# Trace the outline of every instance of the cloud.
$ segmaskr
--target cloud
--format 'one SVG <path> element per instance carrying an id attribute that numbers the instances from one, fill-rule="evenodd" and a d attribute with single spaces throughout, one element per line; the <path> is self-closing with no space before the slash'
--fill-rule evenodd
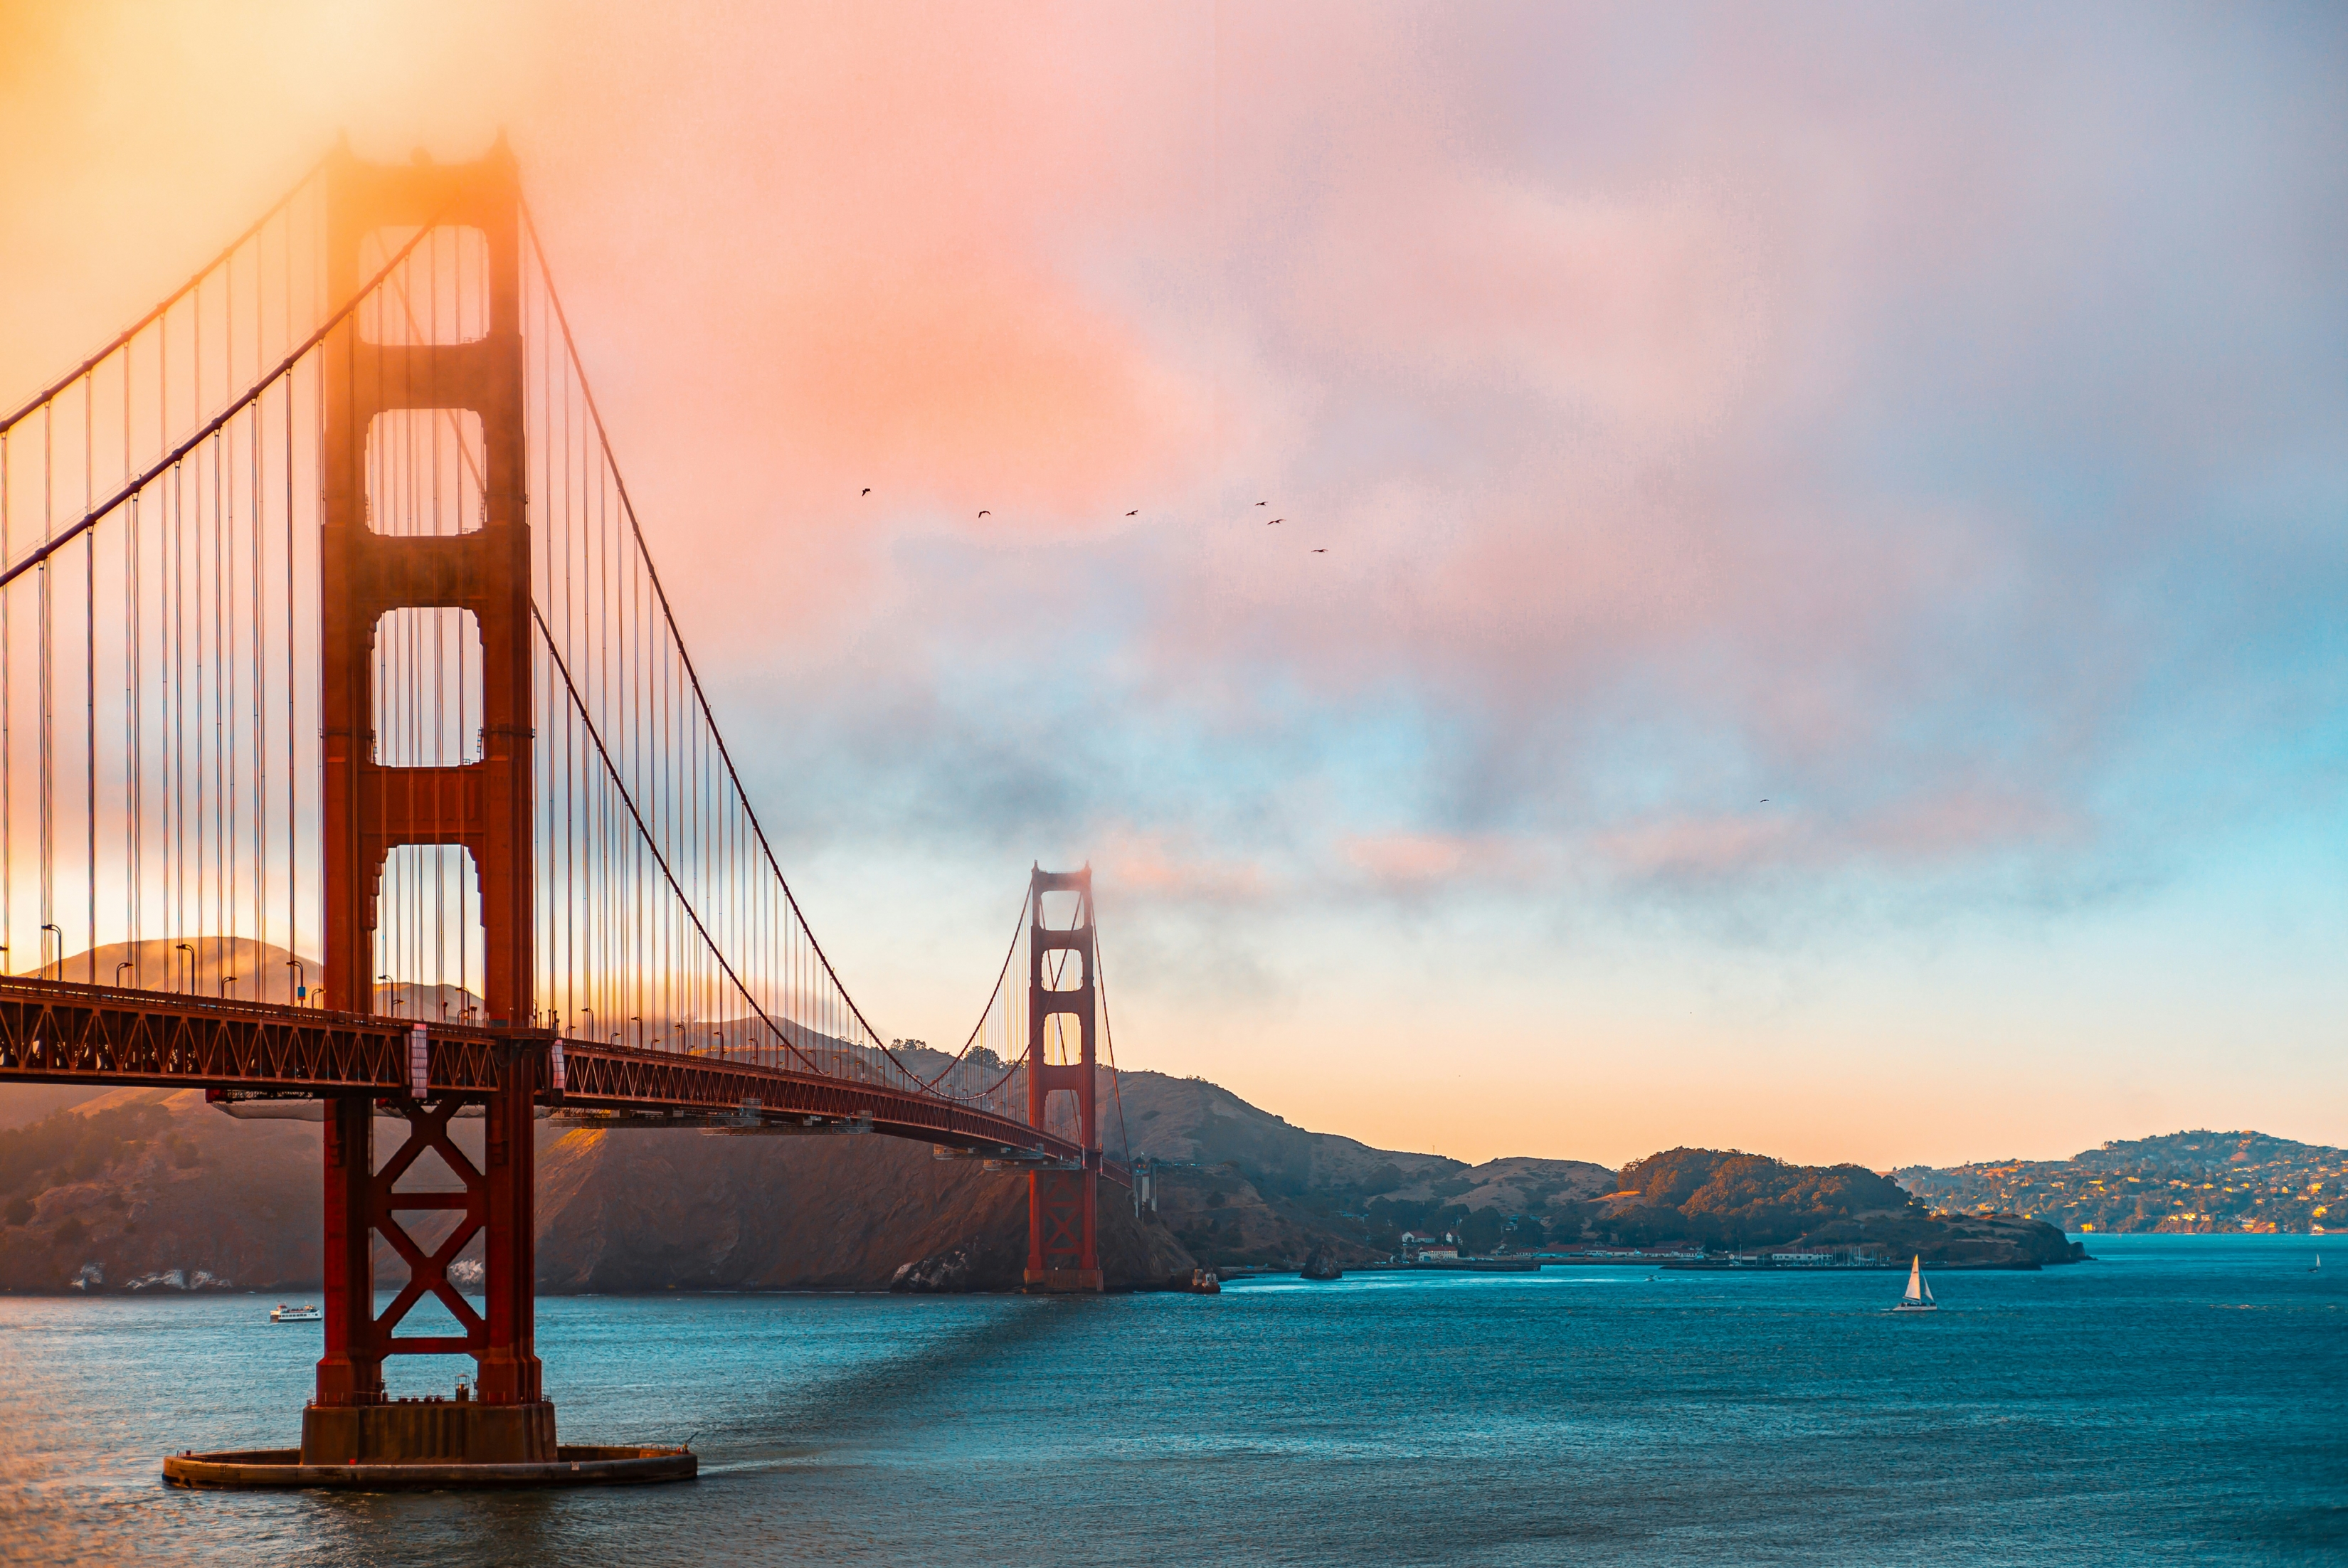
<path id="1" fill-rule="evenodd" d="M 1501 861 L 1581 859 L 1638 885 L 1665 880 L 2123 854 L 2157 836 L 2205 765 L 2144 782 L 2189 729 L 2203 758 L 2319 716 L 2343 684 L 2337 649 L 2309 631 L 2348 578 L 2337 529 L 2344 198 L 2322 150 L 2340 139 L 2336 26 L 2245 29 L 2180 13 L 2121 31 L 2086 15 L 1984 29 L 1951 14 L 1787 12 L 1689 30 L 1632 15 L 1532 6 L 1458 16 L 1381 5 L 1234 14 L 1138 7 L 1001 15 L 874 7 L 543 7 L 488 6 L 464 68 L 433 71 L 452 14 L 253 4 L 206 13 L 96 6 L 78 28 L 26 26 L 12 104 L 10 296 L 0 371 L 28 384 L 175 282 L 149 231 L 207 237 L 344 124 L 368 152 L 464 154 L 507 123 L 647 528 L 756 767 L 817 822 L 1025 835 L 1051 821 L 1163 847 L 1135 865 L 1186 889 L 1194 859 L 1330 884 L 1482 885 Z M 23 236 L 88 229 L 96 273 Z M 1746 820 L 1763 794 L 1804 801 L 1796 822 Z"/>
<path id="2" fill-rule="evenodd" d="M 1522 387 L 1545 400 L 1553 417 L 1613 438 L 1663 439 L 1696 431 L 1724 416 L 1745 389 L 1769 331 L 1751 222 L 1723 192 L 1694 190 L 1562 191 L 1533 180 L 1468 167 L 1429 171 L 1416 190 L 1365 181 L 1329 202 L 1283 302 L 1293 322 L 1323 352 L 1440 386 Z"/>
<path id="3" fill-rule="evenodd" d="M 1157 902 L 1224 905 L 1262 903 L 1279 891 L 1277 882 L 1262 864 L 1215 855 L 1188 834 L 1137 831 L 1129 827 L 1102 825 L 1092 835 L 1100 847 L 1095 860 L 1101 878 L 1124 892 Z"/>
<path id="4" fill-rule="evenodd" d="M 992 909 L 1033 859 L 1100 868 L 1129 1046 L 1370 1136 L 1615 1157 L 1689 1137 L 1847 1154 L 1894 1135 L 2008 1148 L 2012 1095 L 1928 1094 L 1941 1124 L 1911 1135 L 1920 1061 L 2085 1106 L 2110 1082 L 2219 1086 L 2233 1117 L 2322 1115 L 2338 901 L 2317 888 L 2348 793 L 2348 204 L 2344 27 L 2330 12 L 1620 7 L 1542 5 L 977 7 L 528 0 L 0 4 L 0 382 L 29 391 L 160 298 L 346 129 L 366 155 L 467 157 L 507 127 L 633 494 L 767 828 L 835 951 L 889 964 L 915 997 L 948 973 L 992 974 L 1000 934 L 973 913 L 969 953 L 902 954 L 904 899 Z M 2245 995 L 2297 1056 L 2260 1078 L 2241 1033 Z M 1931 922 L 1928 961 L 1883 933 Z M 2110 1135 L 2065 1121 L 2050 1151 Z"/>
<path id="5" fill-rule="evenodd" d="M 1347 836 L 1337 845 L 1342 860 L 1381 892 L 1420 895 L 1452 884 L 1531 883 L 1550 856 L 1546 844 L 1496 836 L 1406 832 Z"/>

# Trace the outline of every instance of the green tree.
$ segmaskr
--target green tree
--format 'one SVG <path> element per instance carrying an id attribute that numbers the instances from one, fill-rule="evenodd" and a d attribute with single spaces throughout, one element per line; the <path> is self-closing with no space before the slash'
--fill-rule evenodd
<path id="1" fill-rule="evenodd" d="M 1507 1232 L 1507 1221 L 1497 1209 L 1483 1209 L 1470 1212 L 1457 1222 L 1457 1232 L 1465 1249 L 1478 1253 L 1488 1253 L 1496 1249 Z"/>

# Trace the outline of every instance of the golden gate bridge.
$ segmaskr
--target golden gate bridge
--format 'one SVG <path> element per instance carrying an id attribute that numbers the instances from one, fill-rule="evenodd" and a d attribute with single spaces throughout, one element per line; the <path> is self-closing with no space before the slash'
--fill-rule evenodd
<path id="1" fill-rule="evenodd" d="M 790 1135 L 870 1130 L 1027 1173 L 1031 1290 L 1099 1291 L 1098 1182 L 1130 1176 L 1104 1152 L 1100 1109 L 1115 1099 L 1089 872 L 1033 872 L 1006 960 L 966 1042 L 950 1054 L 885 1040 L 845 987 L 794 898 L 722 734 L 623 479 L 503 138 L 478 162 L 372 165 L 338 148 L 218 256 L 129 329 L 0 422 L 0 961 L 1 1080 L 202 1088 L 216 1101 L 311 1100 L 323 1119 L 324 1350 L 297 1449 L 171 1459 L 166 1474 L 194 1485 L 664 1479 L 694 1470 L 687 1452 L 560 1445 L 533 1340 L 533 1124 L 543 1116 L 610 1128 L 715 1127 Z M 399 1354 L 469 1354 L 477 1372 L 464 1400 L 392 1398 L 383 1363 Z M 456 1335 L 396 1332 L 427 1295 L 456 1320 Z M 457 1175 L 461 1191 L 404 1186 L 431 1156 Z M 406 1283 L 377 1310 L 378 1253 L 406 1265 Z M 449 1140 L 457 1115 L 482 1120 L 479 1163 Z M 449 1277 L 469 1249 L 480 1264 L 479 1307 Z M 376 1150 L 378 1117 L 404 1130 L 397 1148 Z"/>

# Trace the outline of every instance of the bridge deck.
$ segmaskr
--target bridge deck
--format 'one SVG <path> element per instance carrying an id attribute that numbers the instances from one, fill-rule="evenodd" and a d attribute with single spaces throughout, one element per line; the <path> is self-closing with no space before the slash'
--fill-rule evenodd
<path id="1" fill-rule="evenodd" d="M 0 977 L 0 1082 L 78 1083 L 320 1096 L 367 1090 L 386 1098 L 407 1096 L 412 1020 L 24 977 Z M 485 1095 L 495 1087 L 498 1050 L 511 1042 L 561 1043 L 565 1088 L 540 1097 L 567 1109 L 745 1115 L 769 1122 L 808 1117 L 870 1122 L 874 1132 L 983 1152 L 1083 1160 L 1079 1143 L 998 1113 L 887 1083 L 776 1068 L 723 1058 L 572 1039 L 550 1030 L 500 1030 L 427 1023 L 429 1093 L 434 1097 Z"/>

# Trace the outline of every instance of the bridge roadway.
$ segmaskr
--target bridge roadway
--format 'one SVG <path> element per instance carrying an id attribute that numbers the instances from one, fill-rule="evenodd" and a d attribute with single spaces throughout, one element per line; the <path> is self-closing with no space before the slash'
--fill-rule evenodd
<path id="1" fill-rule="evenodd" d="M 0 978 L 0 1081 L 213 1089 L 264 1095 L 320 1096 L 366 1090 L 383 1098 L 409 1098 L 413 1021 L 283 1005 L 244 1002 L 19 976 Z M 870 1131 L 1018 1161 L 1082 1169 L 1086 1152 L 1078 1142 L 1009 1117 L 906 1088 L 850 1078 L 775 1068 L 710 1057 L 574 1039 L 547 1029 L 493 1029 L 427 1022 L 427 1098 L 485 1096 L 496 1087 L 499 1048 L 523 1043 L 561 1045 L 562 1087 L 541 1092 L 540 1102 L 576 1110 L 621 1112 L 620 1124 L 792 1128 L 870 1124 Z M 1115 1161 L 1103 1161 L 1102 1173 L 1128 1180 Z"/>

